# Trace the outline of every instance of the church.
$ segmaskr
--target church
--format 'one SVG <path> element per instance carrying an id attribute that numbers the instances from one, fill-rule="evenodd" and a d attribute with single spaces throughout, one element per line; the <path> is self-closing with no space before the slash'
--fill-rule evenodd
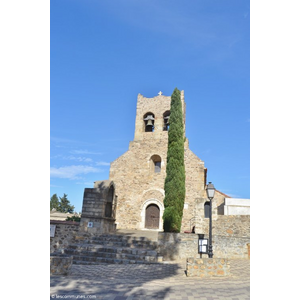
<path id="1" fill-rule="evenodd" d="M 164 183 L 166 175 L 166 165 L 168 145 L 168 136 L 171 96 L 166 96 L 161 93 L 151 99 L 139 94 L 137 100 L 134 139 L 129 144 L 129 150 L 112 162 L 110 166 L 109 180 L 95 181 L 93 188 L 86 188 L 84 192 L 80 228 L 84 231 L 92 233 L 105 233 L 120 229 L 154 230 L 163 231 L 164 195 Z M 207 172 L 203 161 L 190 150 L 187 137 L 185 137 L 184 149 L 184 156 L 186 180 L 185 184 L 186 192 L 182 221 L 181 232 L 191 231 L 194 226 L 196 233 L 205 231 L 208 224 L 209 201 L 206 196 Z M 220 191 L 216 190 L 212 205 L 212 213 L 213 219 L 224 212 L 225 200 L 231 198 Z M 183 114 L 184 136 L 185 136 L 186 104 L 183 90 L 181 93 L 181 101 Z"/>

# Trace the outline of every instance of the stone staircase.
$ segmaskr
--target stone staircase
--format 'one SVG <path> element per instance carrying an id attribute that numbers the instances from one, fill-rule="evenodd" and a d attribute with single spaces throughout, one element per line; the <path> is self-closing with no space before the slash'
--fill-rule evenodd
<path id="1" fill-rule="evenodd" d="M 157 254 L 157 241 L 150 240 L 147 237 L 110 234 L 103 234 L 103 235 L 88 237 L 77 237 L 77 240 L 81 240 L 80 242 L 70 245 L 61 252 L 64 254 L 73 256 L 73 264 L 85 264 L 94 265 L 103 263 L 116 264 L 148 264 L 160 262 L 162 261 L 162 257 Z"/>

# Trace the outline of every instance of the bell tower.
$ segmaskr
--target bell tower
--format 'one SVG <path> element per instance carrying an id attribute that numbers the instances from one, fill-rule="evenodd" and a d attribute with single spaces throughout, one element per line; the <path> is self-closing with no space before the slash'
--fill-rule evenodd
<path id="1" fill-rule="evenodd" d="M 134 141 L 139 141 L 151 139 L 157 140 L 158 139 L 163 139 L 167 140 L 168 136 L 169 122 L 170 111 L 171 101 L 171 96 L 164 96 L 160 91 L 158 96 L 151 98 L 147 98 L 140 94 L 138 95 L 137 100 L 136 118 L 135 125 L 135 130 Z M 184 130 L 184 136 L 185 134 L 185 110 L 184 91 L 181 91 L 181 97 L 183 114 Z"/>

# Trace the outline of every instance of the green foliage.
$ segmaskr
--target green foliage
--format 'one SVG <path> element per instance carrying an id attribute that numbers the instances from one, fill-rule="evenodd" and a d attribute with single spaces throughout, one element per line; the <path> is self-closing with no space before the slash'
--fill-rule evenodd
<path id="1" fill-rule="evenodd" d="M 60 212 L 67 213 L 67 212 L 72 213 L 74 212 L 74 206 L 72 205 L 70 205 L 70 201 L 67 199 L 67 195 L 65 194 L 64 193 L 63 197 L 59 197 L 59 201 L 56 194 L 54 194 L 50 199 L 50 210 L 52 210 L 54 208 L 58 211 Z"/>
<path id="2" fill-rule="evenodd" d="M 57 210 L 59 209 L 59 200 L 57 196 L 57 194 L 53 194 L 51 198 L 50 199 L 50 210 L 54 209 L 53 208 Z"/>
<path id="3" fill-rule="evenodd" d="M 180 232 L 181 222 L 182 217 L 180 217 L 180 216 L 176 210 L 176 208 L 172 206 L 168 206 L 170 207 L 165 208 L 163 217 L 164 221 L 164 231 L 167 232 Z"/>
<path id="4" fill-rule="evenodd" d="M 67 217 L 66 221 L 73 221 L 80 222 L 81 218 L 81 217 L 74 215 L 76 216 Z"/>
<path id="5" fill-rule="evenodd" d="M 74 211 L 74 206 L 70 205 L 70 201 L 67 199 L 67 195 L 65 194 L 64 193 L 63 197 L 59 197 L 60 199 L 60 207 L 59 211 L 66 213 L 69 212 L 69 213 L 73 213 Z"/>
<path id="6" fill-rule="evenodd" d="M 179 90 L 175 88 L 171 97 L 170 120 L 169 118 L 170 125 L 168 133 L 168 150 L 167 157 L 166 176 L 164 189 L 165 191 L 164 206 L 165 208 L 163 217 L 164 223 L 164 232 L 180 232 L 185 196 L 185 177 L 184 154 L 183 118 L 181 98 L 181 94 Z"/>

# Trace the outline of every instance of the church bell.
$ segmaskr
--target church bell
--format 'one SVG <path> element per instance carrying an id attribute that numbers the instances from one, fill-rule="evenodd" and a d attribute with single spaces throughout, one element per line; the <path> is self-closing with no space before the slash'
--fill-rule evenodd
<path id="1" fill-rule="evenodd" d="M 153 126 L 153 122 L 150 118 L 149 120 L 147 120 L 146 126 Z"/>
<path id="2" fill-rule="evenodd" d="M 153 115 L 150 114 L 149 116 L 148 114 L 146 118 L 144 118 L 144 121 L 149 121 L 147 122 L 151 121 L 155 120 L 154 119 Z M 152 123 L 148 125 L 153 125 L 153 123 Z"/>
<path id="3" fill-rule="evenodd" d="M 164 118 L 166 126 L 167 125 L 169 125 L 169 118 L 171 117 L 167 116 L 165 117 Z"/>
<path id="4" fill-rule="evenodd" d="M 145 123 L 146 127 L 145 125 L 145 131 L 148 132 L 152 132 L 154 128 L 154 120 L 155 120 L 153 116 L 153 115 L 150 114 L 145 117 L 147 118 L 144 118 Z"/>

